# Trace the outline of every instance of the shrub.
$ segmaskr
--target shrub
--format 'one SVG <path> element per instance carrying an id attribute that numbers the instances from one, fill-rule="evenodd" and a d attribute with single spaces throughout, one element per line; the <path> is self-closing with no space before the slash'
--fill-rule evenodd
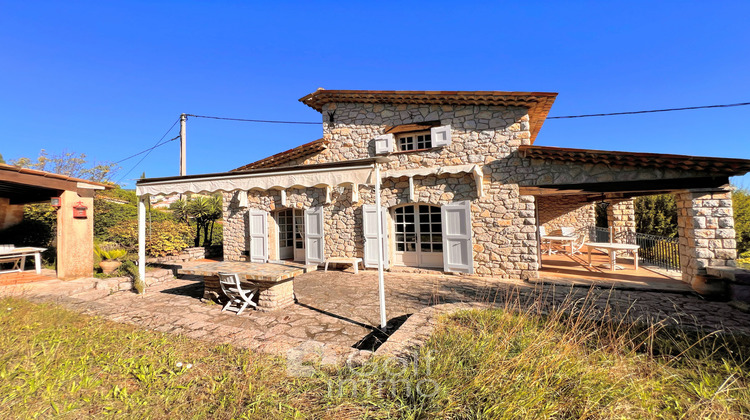
<path id="1" fill-rule="evenodd" d="M 96 256 L 103 260 L 119 260 L 127 255 L 127 251 L 123 249 L 117 248 L 109 248 L 95 244 L 94 249 Z"/>
<path id="2" fill-rule="evenodd" d="M 187 225 L 169 220 L 164 220 L 153 222 L 146 228 L 146 251 L 149 256 L 161 256 L 174 255 L 178 253 L 189 246 L 189 241 L 191 234 L 190 228 Z M 130 220 L 123 223 L 111 227 L 108 232 L 112 239 L 124 247 L 132 250 L 136 250 L 138 237 L 137 233 L 138 225 L 136 220 Z"/>
<path id="3" fill-rule="evenodd" d="M 104 241 L 116 241 L 109 234 L 110 228 L 132 220 L 137 220 L 137 198 L 134 191 L 124 190 L 116 187 L 116 189 L 108 190 L 97 193 L 94 202 L 94 235 L 97 240 Z M 153 221 L 172 220 L 172 215 L 168 212 L 163 211 L 156 209 L 147 209 L 146 221 Z M 114 202 L 108 199 L 126 200 L 126 203 Z"/>

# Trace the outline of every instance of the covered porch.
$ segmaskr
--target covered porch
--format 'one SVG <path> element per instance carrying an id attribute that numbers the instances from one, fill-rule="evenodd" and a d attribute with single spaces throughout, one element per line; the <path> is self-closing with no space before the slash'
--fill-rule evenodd
<path id="1" fill-rule="evenodd" d="M 729 176 L 740 175 L 750 171 L 750 160 L 574 149 L 537 146 L 521 146 L 520 153 L 539 169 L 541 175 L 533 185 L 520 185 L 521 194 L 534 195 L 539 242 L 539 282 L 590 285 L 609 287 L 679 290 L 704 290 L 706 283 L 712 281 L 707 275 L 707 267 L 735 267 L 736 247 Z M 677 203 L 678 239 L 658 238 L 636 232 L 635 197 L 672 193 Z M 555 253 L 542 252 L 545 235 L 561 234 L 561 230 L 574 232 L 570 250 L 561 249 Z M 607 229 L 596 228 L 595 207 L 606 211 Z M 620 243 L 615 270 L 608 259 Z M 590 248 L 592 264 L 587 261 Z"/>

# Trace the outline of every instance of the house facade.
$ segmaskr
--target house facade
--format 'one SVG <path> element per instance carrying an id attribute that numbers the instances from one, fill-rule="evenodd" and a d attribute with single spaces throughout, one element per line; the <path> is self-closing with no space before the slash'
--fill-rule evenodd
<path id="1" fill-rule="evenodd" d="M 386 266 L 408 266 L 495 277 L 528 279 L 537 277 L 540 264 L 538 226 L 545 226 L 549 232 L 566 225 L 582 229 L 594 224 L 594 202 L 607 200 L 610 224 L 620 231 L 634 231 L 633 196 L 674 192 L 680 207 L 680 233 L 684 280 L 689 282 L 709 265 L 730 266 L 734 265 L 734 233 L 728 177 L 750 171 L 750 160 L 569 149 L 533 145 L 557 94 L 553 93 L 516 92 L 341 91 L 320 89 L 299 100 L 322 114 L 323 138 L 222 174 L 212 174 L 138 181 L 139 195 L 222 191 L 224 196 L 224 260 L 293 260 L 317 265 L 332 257 L 363 257 L 366 266 L 377 266 L 377 238 L 376 183 L 380 186 Z"/>

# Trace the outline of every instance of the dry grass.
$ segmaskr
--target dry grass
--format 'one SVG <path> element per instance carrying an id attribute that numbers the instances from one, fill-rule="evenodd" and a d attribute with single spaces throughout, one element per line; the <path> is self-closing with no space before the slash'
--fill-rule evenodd
<path id="1" fill-rule="evenodd" d="M 523 301 L 515 297 L 501 309 L 465 311 L 441 319 L 437 330 L 412 364 L 406 367 L 376 358 L 358 369 L 320 370 L 311 378 L 287 377 L 284 361 L 242 350 L 144 330 L 74 313 L 51 304 L 34 304 L 18 299 L 0 299 L 0 418 L 60 417 L 65 418 L 117 417 L 124 418 L 544 418 L 747 418 L 750 414 L 748 354 L 750 341 L 741 337 L 647 327 L 611 319 L 611 314 L 600 312 L 585 298 L 547 310 L 541 301 Z"/>
<path id="2" fill-rule="evenodd" d="M 377 415 L 411 418 L 714 418 L 726 419 L 750 417 L 750 371 L 748 367 L 749 338 L 677 330 L 613 321 L 610 314 L 597 310 L 586 297 L 543 312 L 541 302 L 522 302 L 518 299 L 512 300 L 502 309 L 464 311 L 444 318 L 435 334 L 420 351 L 411 368 L 398 370 L 366 366 L 361 369 L 377 373 L 366 377 L 365 382 L 380 383 L 379 392 L 366 393 L 361 381 L 333 398 L 338 403 L 358 403 L 360 407 L 378 407 Z M 420 382 L 423 386 L 422 392 L 415 392 Z M 424 387 L 432 383 L 436 392 Z"/>

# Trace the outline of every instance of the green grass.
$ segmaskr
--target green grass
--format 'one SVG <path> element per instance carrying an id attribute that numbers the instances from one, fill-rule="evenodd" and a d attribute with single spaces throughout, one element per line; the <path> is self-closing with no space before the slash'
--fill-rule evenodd
<path id="1" fill-rule="evenodd" d="M 51 304 L 33 304 L 19 299 L 0 299 L 0 418 L 62 417 L 173 418 L 685 418 L 746 418 L 750 416 L 748 354 L 750 341 L 746 338 L 598 322 L 584 304 L 543 314 L 511 307 L 481 311 L 465 311 L 442 319 L 434 335 L 420 351 L 417 360 L 406 368 L 377 358 L 357 369 L 319 370 L 309 378 L 287 377 L 285 362 L 226 345 L 221 346 L 131 327 L 76 314 Z"/>
<path id="2" fill-rule="evenodd" d="M 21 418 L 52 417 L 73 418 L 110 416 L 120 418 L 236 418 L 247 417 L 286 418 L 305 417 L 314 412 L 306 398 L 307 386 L 304 381 L 284 378 L 284 362 L 227 346 L 217 346 L 202 342 L 117 324 L 77 314 L 51 304 L 33 304 L 19 299 L 1 299 L 0 307 L 0 418 Z"/>

